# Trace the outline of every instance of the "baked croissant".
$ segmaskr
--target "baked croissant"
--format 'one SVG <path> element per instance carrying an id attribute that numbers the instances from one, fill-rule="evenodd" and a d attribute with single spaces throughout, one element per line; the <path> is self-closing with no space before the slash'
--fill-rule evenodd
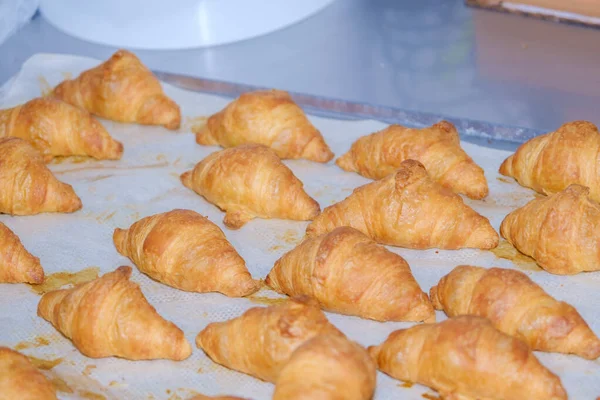
<path id="1" fill-rule="evenodd" d="M 226 212 L 223 224 L 232 229 L 238 229 L 253 218 L 275 218 L 295 220 L 310 220 L 320 212 L 319 204 L 304 191 L 302 183 L 287 166 L 283 164 L 273 151 L 267 147 L 256 144 L 247 144 L 213 153 L 198 163 L 192 170 L 180 175 L 183 184 Z"/>
<path id="2" fill-rule="evenodd" d="M 369 351 L 376 361 L 381 371 L 397 379 L 421 384 L 437 390 L 445 400 L 499 400 L 516 399 L 539 400 L 566 400 L 567 396 L 559 378 L 540 363 L 526 344 L 495 329 L 489 321 L 483 318 L 468 316 L 462 316 L 434 324 L 424 324 L 393 332 L 382 345 L 369 347 Z"/>
<path id="3" fill-rule="evenodd" d="M 316 336 L 326 334 L 344 337 L 342 333 L 329 322 L 315 301 L 306 297 L 298 297 L 281 304 L 268 307 L 257 307 L 250 309 L 240 316 L 228 321 L 211 323 L 197 335 L 196 343 L 213 361 L 228 368 L 243 372 L 268 382 L 276 382 L 279 373 L 294 351 L 303 343 Z"/>
<path id="4" fill-rule="evenodd" d="M 435 319 L 434 310 L 427 296 L 421 289 L 412 274 L 409 266 L 402 257 L 389 251 L 355 229 L 348 227 L 340 227 L 327 234 L 307 240 L 278 260 L 266 279 L 266 284 L 277 291 L 291 296 L 300 295 L 307 295 L 316 299 L 324 309 L 345 314 L 382 321 L 419 321 Z"/>
<path id="5" fill-rule="evenodd" d="M 534 199 L 524 206 L 508 214 L 503 221 L 500 228 L 501 235 L 519 251 L 534 258 L 538 264 L 548 272 L 561 275 L 600 270 L 600 205 L 590 199 L 590 189 L 579 185 L 570 185 L 566 190 L 547 197 Z"/>
<path id="6" fill-rule="evenodd" d="M 25 249 L 18 236 L 2 223 L 0 223 L 0 283 L 24 283 L 41 284 L 44 279 L 44 273 L 39 258 L 32 255 Z"/>
<path id="7" fill-rule="evenodd" d="M 46 166 L 40 153 L 24 140 L 14 137 L 0 138 L 0 188 L 0 212 L 13 215 L 31 215 L 46 212 L 63 212 L 68 213 L 76 211 L 82 208 L 82 203 L 71 186 L 59 181 Z"/>
<path id="8" fill-rule="evenodd" d="M 90 156 L 99 159 L 120 159 L 123 152 L 123 145 L 111 137 L 101 124 L 86 111 L 54 98 L 46 97 L 34 99 L 22 105 L 10 109 L 0 110 L 0 137 L 13 136 L 26 140 L 42 154 L 46 162 L 50 161 L 53 156 L 71 156 L 75 155 Z"/>
<path id="9" fill-rule="evenodd" d="M 140 270 L 155 279 L 168 285 L 182 290 L 198 292 L 210 292 L 217 291 L 233 297 L 245 296 L 258 290 L 261 284 L 253 279 L 247 269 L 244 261 L 228 241 L 221 229 L 206 218 L 193 211 L 177 209 L 172 211 L 143 218 L 125 230 L 117 228 L 114 232 L 113 241 L 119 253 L 130 258 Z"/>
<path id="10" fill-rule="evenodd" d="M 55 387 L 46 378 L 29 360 L 27 357 L 6 347 L 0 347 L 0 400 L 57 400 Z"/>
<path id="11" fill-rule="evenodd" d="M 439 281 L 438 285 L 431 288 L 430 297 L 436 309 L 444 310 L 448 316 L 473 315 L 488 318 L 497 329 L 521 340 L 534 350 L 575 354 L 588 359 L 594 359 L 600 357 L 600 341 L 573 306 L 554 299 L 522 272 L 508 269 L 494 268 L 488 269 L 464 265 L 457 267 Z"/>
<path id="12" fill-rule="evenodd" d="M 483 169 L 476 164 L 461 147 L 459 135 L 454 125 L 446 121 L 441 121 L 429 127 L 421 129 L 410 128 L 399 125 L 391 125 L 385 129 L 360 138 L 353 144 L 348 152 L 336 160 L 336 164 L 346 171 L 355 172 L 372 179 L 382 179 L 395 171 L 404 160 L 411 159 L 421 162 L 426 168 L 432 179 L 458 193 L 462 193 L 473 199 L 481 199 L 487 196 L 488 188 Z"/>
<path id="13" fill-rule="evenodd" d="M 231 103 L 224 109 L 210 117 L 205 125 L 195 130 L 197 144 L 206 145 L 219 145 L 225 147 L 233 147 L 248 143 L 258 143 L 272 148 L 280 158 L 293 159 L 301 158 L 324 163 L 332 159 L 334 155 L 324 140 L 320 132 L 313 126 L 299 106 L 295 103 L 287 92 L 278 90 L 247 92 Z"/>
<path id="14" fill-rule="evenodd" d="M 77 285 L 73 288 L 56 290 L 43 295 L 38 306 L 38 315 L 48 321 L 65 336 L 73 341 L 76 348 L 87 357 L 96 358 L 115 356 L 131 360 L 165 359 L 182 360 L 191 355 L 191 346 L 178 327 L 162 318 L 148 302 L 137 284 L 130 281 L 131 267 L 123 266 L 92 281 Z"/>
<path id="15" fill-rule="evenodd" d="M 491 249 L 498 245 L 499 238 L 487 219 L 477 213 L 463 202 L 462 198 L 448 189 L 431 180 L 422 164 L 412 159 L 402 162 L 397 172 L 381 180 L 359 187 L 346 199 L 325 209 L 308 227 L 306 232 L 309 237 L 314 237 L 331 231 L 339 226 L 352 226 L 380 243 L 410 248 L 421 249 L 431 248 L 450 249 L 470 248 Z"/>
<path id="16" fill-rule="evenodd" d="M 520 185 L 530 188 L 540 193 L 549 194 L 560 192 L 571 184 L 579 184 L 590 187 L 592 200 L 600 202 L 600 172 L 596 168 L 598 152 L 600 148 L 600 133 L 595 125 L 586 121 L 575 121 L 564 124 L 556 131 L 535 137 L 519 147 L 515 154 L 508 157 L 502 164 L 499 170 L 501 174 L 515 178 Z"/>
<path id="17" fill-rule="evenodd" d="M 76 79 L 64 81 L 53 90 L 52 95 L 75 106 L 85 109 L 94 115 L 115 121 L 148 125 L 162 125 L 169 129 L 178 129 L 180 125 L 181 115 L 179 106 L 171 99 L 165 95 L 159 81 L 145 65 L 131 52 L 124 50 L 118 50 L 110 59 L 94 68 L 83 72 Z"/>
<path id="18" fill-rule="evenodd" d="M 302 399 L 311 400 L 366 400 L 371 399 L 375 389 L 376 377 L 376 368 L 375 364 L 365 349 L 361 346 L 341 336 L 321 335 L 309 340 L 296 349 L 281 371 L 277 380 L 273 400 L 298 400 Z"/>

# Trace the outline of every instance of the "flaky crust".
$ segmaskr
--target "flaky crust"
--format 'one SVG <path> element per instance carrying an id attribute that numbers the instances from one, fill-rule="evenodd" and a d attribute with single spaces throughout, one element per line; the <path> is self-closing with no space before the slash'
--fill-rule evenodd
<path id="1" fill-rule="evenodd" d="M 294 220 L 310 220 L 320 212 L 319 204 L 304 191 L 302 183 L 270 148 L 256 144 L 247 144 L 213 153 L 198 163 L 192 170 L 180 175 L 183 184 L 226 212 L 223 224 L 232 229 L 238 229 L 253 218 L 276 218 Z"/>
<path id="2" fill-rule="evenodd" d="M 495 329 L 487 319 L 470 316 L 462 316 L 434 324 L 417 325 L 409 329 L 394 331 L 382 345 L 369 347 L 369 352 L 375 359 L 381 371 L 397 379 L 426 385 L 438 391 L 445 400 L 496 400 L 517 399 L 540 400 L 566 400 L 567 396 L 558 377 L 541 365 L 530 349 L 522 342 Z"/>
<path id="3" fill-rule="evenodd" d="M 272 148 L 280 158 L 294 159 L 303 158 L 318 162 L 328 162 L 334 156 L 321 134 L 310 122 L 300 107 L 295 103 L 287 92 L 278 90 L 247 92 L 231 103 L 224 109 L 210 117 L 205 125 L 195 130 L 197 143 L 204 145 L 219 145 L 225 147 L 233 147 L 248 143 L 258 143 Z"/>
<path id="4" fill-rule="evenodd" d="M 33 366 L 27 357 L 6 347 L 0 347 L 0 400 L 57 400 L 56 391 L 52 383 L 48 381 L 44 375 Z"/>
<path id="5" fill-rule="evenodd" d="M 423 165 L 413 159 L 402 162 L 397 172 L 381 180 L 359 187 L 346 199 L 327 208 L 309 225 L 306 232 L 309 237 L 314 237 L 331 231 L 339 226 L 352 226 L 380 243 L 410 248 L 421 249 L 431 248 L 450 249 L 470 248 L 491 249 L 498 245 L 498 235 L 490 224 L 488 219 L 478 214 L 463 202 L 460 196 L 430 179 Z"/>
<path id="6" fill-rule="evenodd" d="M 258 290 L 261 284 L 252 278 L 247 269 L 244 261 L 228 241 L 221 229 L 206 218 L 191 210 L 176 209 L 172 211 L 147 217 L 136 222 L 128 229 L 115 229 L 113 236 L 113 241 L 119 253 L 131 259 L 141 271 L 153 278 L 170 286 L 183 290 L 203 293 L 216 291 L 233 297 L 246 296 Z"/>
<path id="7" fill-rule="evenodd" d="M 132 360 L 163 359 L 182 360 L 190 356 L 191 348 L 182 331 L 172 323 L 162 318 L 148 302 L 137 284 L 130 281 L 131 267 L 119 267 L 118 269 L 92 281 L 78 285 L 73 288 L 53 291 L 43 295 L 38 306 L 38 315 L 51 323 L 55 328 L 72 341 L 79 351 L 87 357 L 96 358 L 115 356 Z"/>
<path id="8" fill-rule="evenodd" d="M 0 188 L 0 212 L 13 215 L 31 215 L 46 212 L 73 212 L 81 209 L 82 205 L 81 201 L 70 185 L 58 181 L 47 167 L 40 153 L 24 140 L 14 137 L 0 138 Z"/>
<path id="9" fill-rule="evenodd" d="M 277 380 L 273 400 L 366 400 L 371 399 L 375 389 L 376 377 L 376 368 L 375 364 L 365 349 L 361 346 L 343 337 L 328 335 L 320 335 L 309 340 L 296 349 L 287 363 L 283 368 Z"/>
<path id="10" fill-rule="evenodd" d="M 11 136 L 18 137 L 27 141 L 42 154 L 46 162 L 50 161 L 54 156 L 71 156 L 75 155 L 90 156 L 99 159 L 120 159 L 123 152 L 123 145 L 111 137 L 101 124 L 86 111 L 54 98 L 46 97 L 34 99 L 22 105 L 8 109 L 0 110 L 0 137 Z"/>
<path id="11" fill-rule="evenodd" d="M 124 50 L 118 50 L 111 58 L 98 66 L 84 72 L 75 79 L 62 82 L 53 91 L 51 95 L 76 106 L 85 109 L 95 115 L 115 121 L 141 124 L 146 125 L 162 125 L 169 129 L 179 129 L 181 117 L 180 107 L 171 99 L 165 95 L 159 81 L 145 65 L 131 52 Z"/>
<path id="12" fill-rule="evenodd" d="M 441 121 L 431 126 L 420 129 L 410 128 L 399 125 L 391 125 L 385 129 L 360 138 L 354 143 L 349 151 L 336 160 L 336 164 L 346 171 L 356 172 L 368 178 L 375 179 L 381 179 L 393 173 L 404 160 L 412 159 L 421 162 L 434 180 L 457 193 L 464 194 L 473 199 L 481 199 L 487 196 L 488 188 L 483 169 L 476 164 L 460 146 L 460 137 L 454 125 L 446 121 Z"/>
<path id="13" fill-rule="evenodd" d="M 575 121 L 564 124 L 556 131 L 535 137 L 519 147 L 515 154 L 508 157 L 501 166 L 499 172 L 504 175 L 515 178 L 523 186 L 528 187 L 540 193 L 551 194 L 559 192 L 573 184 L 578 184 L 589 187 L 591 198 L 600 202 L 600 133 L 595 125 L 586 121 Z"/>
<path id="14" fill-rule="evenodd" d="M 568 304 L 554 299 L 522 272 L 508 269 L 494 268 L 488 269 L 464 265 L 457 267 L 439 281 L 438 285 L 431 288 L 430 295 L 436 309 L 444 310 L 448 316 L 473 315 L 488 318 L 497 329 L 521 340 L 534 350 L 575 354 L 588 359 L 594 359 L 600 357 L 600 339 L 594 334 L 575 308 Z"/>
<path id="15" fill-rule="evenodd" d="M 278 260 L 265 280 L 266 284 L 275 290 L 290 296 L 307 295 L 316 299 L 324 309 L 346 314 L 383 321 L 419 321 L 435 319 L 434 310 L 427 296 L 421 289 L 413 276 L 409 266 L 402 257 L 389 251 L 355 229 L 348 227 L 340 227 L 327 234 L 307 240 Z"/>
<path id="16" fill-rule="evenodd" d="M 574 274 L 585 271 L 595 271 L 600 270 L 600 205 L 591 199 L 589 188 L 578 185 L 571 185 L 563 191 L 548 197 L 534 199 L 524 206 L 508 214 L 503 221 L 500 228 L 501 235 L 521 252 L 534 258 L 539 265 L 550 273 L 563 275 Z"/>
<path id="17" fill-rule="evenodd" d="M 11 231 L 8 227 L 0 222 L 0 283 L 24 283 L 41 284 L 44 279 L 44 273 L 39 258 L 32 255 L 25 249 L 18 236 Z"/>
<path id="18" fill-rule="evenodd" d="M 282 368 L 296 349 L 306 341 L 318 335 L 329 334 L 336 336 L 345 336 L 329 322 L 315 301 L 305 297 L 299 297 L 290 300 L 283 304 L 267 307 L 258 307 L 250 309 L 240 316 L 228 321 L 210 323 L 196 338 L 196 345 L 200 348 L 215 362 L 231 369 L 246 373 L 263 380 L 275 383 Z"/>

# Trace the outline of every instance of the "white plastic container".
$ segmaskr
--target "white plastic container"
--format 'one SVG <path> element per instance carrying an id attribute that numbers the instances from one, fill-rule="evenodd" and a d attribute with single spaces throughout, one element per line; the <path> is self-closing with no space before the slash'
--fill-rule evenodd
<path id="1" fill-rule="evenodd" d="M 319 11 L 335 0 L 84 0 L 41 0 L 40 9 L 44 17 L 61 31 L 84 40 L 111 46 L 155 50 L 180 49 L 218 45 L 234 42 L 266 34 L 291 25 Z"/>

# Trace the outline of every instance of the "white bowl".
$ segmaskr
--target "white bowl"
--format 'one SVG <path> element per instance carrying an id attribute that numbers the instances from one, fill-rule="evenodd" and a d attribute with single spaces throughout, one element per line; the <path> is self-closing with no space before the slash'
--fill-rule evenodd
<path id="1" fill-rule="evenodd" d="M 42 0 L 40 6 L 41 13 L 50 23 L 63 32 L 87 41 L 118 47 L 159 50 L 192 48 L 217 45 L 234 42 L 266 34 L 293 24 L 321 10 L 335 0 L 136 0 Z"/>

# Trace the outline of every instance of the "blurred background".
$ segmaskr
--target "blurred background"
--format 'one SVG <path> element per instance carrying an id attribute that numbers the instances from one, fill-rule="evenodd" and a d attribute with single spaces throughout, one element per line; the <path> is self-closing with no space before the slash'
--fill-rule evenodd
<path id="1" fill-rule="evenodd" d="M 253 3 L 238 0 L 122 1 L 107 10 L 108 1 L 47 0 L 38 10 L 39 1 L 3 0 L 0 5 L 0 85 L 16 74 L 23 62 L 36 53 L 66 53 L 106 59 L 119 47 L 130 48 L 152 69 L 238 83 L 277 88 L 309 94 L 549 131 L 567 121 L 586 118 L 600 126 L 600 29 L 469 7 L 461 0 L 312 0 L 294 1 L 264 0 Z"/>

